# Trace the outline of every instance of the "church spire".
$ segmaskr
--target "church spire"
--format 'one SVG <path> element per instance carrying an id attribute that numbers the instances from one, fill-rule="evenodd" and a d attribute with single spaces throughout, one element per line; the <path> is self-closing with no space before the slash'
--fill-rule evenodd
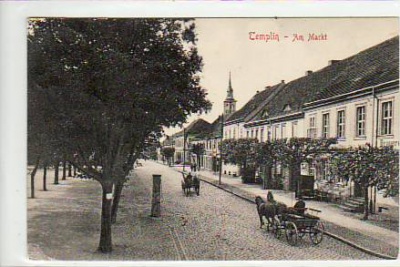
<path id="1" fill-rule="evenodd" d="M 226 100 L 234 100 L 233 93 L 233 91 L 231 79 L 231 72 L 229 72 L 229 83 L 228 87 Z"/>
<path id="2" fill-rule="evenodd" d="M 236 111 L 236 101 L 233 96 L 233 91 L 231 79 L 231 72 L 229 72 L 229 80 L 228 85 L 227 96 L 224 102 L 224 114 L 227 115 L 232 113 Z"/>

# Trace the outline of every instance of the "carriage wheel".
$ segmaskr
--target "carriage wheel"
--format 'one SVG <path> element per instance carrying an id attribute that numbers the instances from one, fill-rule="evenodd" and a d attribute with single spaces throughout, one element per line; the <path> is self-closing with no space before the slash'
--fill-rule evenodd
<path id="1" fill-rule="evenodd" d="M 279 216 L 274 216 L 273 221 L 272 231 L 275 237 L 275 238 L 279 239 L 280 238 L 282 234 L 281 223 L 278 217 Z"/>
<path id="2" fill-rule="evenodd" d="M 199 185 L 195 187 L 195 191 L 197 195 L 198 196 L 199 196 L 200 190 L 200 186 Z"/>
<path id="3" fill-rule="evenodd" d="M 286 225 L 286 235 L 287 241 L 290 245 L 295 246 L 297 243 L 298 237 L 298 233 L 296 225 L 292 222 L 288 222 Z"/>
<path id="4" fill-rule="evenodd" d="M 322 242 L 324 233 L 325 230 L 324 225 L 322 222 L 318 221 L 314 227 L 310 229 L 310 233 L 309 233 L 312 243 L 316 245 Z"/>

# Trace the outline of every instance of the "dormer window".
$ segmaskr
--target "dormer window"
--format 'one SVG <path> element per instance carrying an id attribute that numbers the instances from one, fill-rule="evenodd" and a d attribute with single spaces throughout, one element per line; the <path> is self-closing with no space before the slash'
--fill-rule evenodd
<path id="1" fill-rule="evenodd" d="M 263 116 L 264 118 L 269 116 L 268 112 L 266 111 L 268 110 L 264 110 L 262 114 L 262 118 Z"/>
<path id="2" fill-rule="evenodd" d="M 286 104 L 284 107 L 283 111 L 286 112 L 288 112 L 292 110 L 289 104 Z"/>

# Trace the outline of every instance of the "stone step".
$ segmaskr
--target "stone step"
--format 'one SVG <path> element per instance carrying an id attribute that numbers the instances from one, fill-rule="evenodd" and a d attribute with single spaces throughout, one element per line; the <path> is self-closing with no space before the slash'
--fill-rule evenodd
<path id="1" fill-rule="evenodd" d="M 363 205 L 356 204 L 347 202 L 346 202 L 341 205 L 343 206 L 347 206 L 347 207 L 356 209 L 362 207 Z"/>
<path id="2" fill-rule="evenodd" d="M 362 201 L 357 200 L 353 199 L 349 199 L 345 202 L 348 203 L 350 203 L 356 205 L 364 205 L 364 202 Z"/>
<path id="3" fill-rule="evenodd" d="M 362 213 L 364 209 L 361 207 L 353 207 L 342 205 L 338 206 L 343 210 L 349 212 L 353 212 Z"/>

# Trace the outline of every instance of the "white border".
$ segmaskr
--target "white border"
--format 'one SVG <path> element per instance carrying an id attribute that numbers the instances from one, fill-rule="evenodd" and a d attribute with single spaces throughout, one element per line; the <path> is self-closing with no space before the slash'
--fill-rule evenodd
<path id="1" fill-rule="evenodd" d="M 134 266 L 187 266 L 187 262 L 65 262 L 60 261 L 48 262 L 30 262 L 26 260 L 26 245 L 27 241 L 26 220 L 26 116 L 27 112 L 26 79 L 27 75 L 26 68 L 26 18 L 32 16 L 95 17 L 210 17 L 358 17 L 384 16 L 399 17 L 400 3 L 396 1 L 316 1 L 312 2 L 274 1 L 242 1 L 228 2 L 206 1 L 55 1 L 1 1 L 0 6 L 0 62 L 1 66 L 0 79 L 0 258 L 0 266 Z M 247 262 L 192 262 L 191 266 L 202 266 L 206 264 L 210 266 L 272 266 L 276 265 L 295 266 L 311 265 L 309 261 L 281 262 L 271 262 L 249 261 Z M 316 265 L 334 266 L 346 264 L 357 266 L 398 266 L 400 261 L 384 261 L 344 262 L 322 261 L 312 263 Z"/>

